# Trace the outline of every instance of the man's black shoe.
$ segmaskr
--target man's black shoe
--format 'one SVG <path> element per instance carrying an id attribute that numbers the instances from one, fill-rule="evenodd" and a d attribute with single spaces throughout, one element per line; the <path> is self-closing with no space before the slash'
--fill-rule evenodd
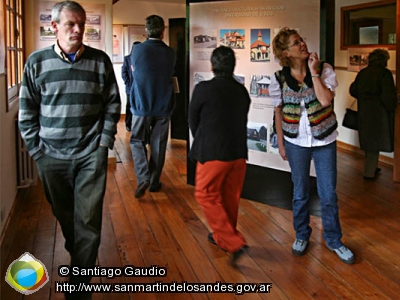
<path id="1" fill-rule="evenodd" d="M 150 192 L 156 192 L 160 190 L 162 186 L 162 184 L 160 181 L 159 183 L 151 185 L 149 189 Z"/>
<path id="2" fill-rule="evenodd" d="M 232 252 L 231 261 L 231 265 L 235 267 L 237 262 L 239 259 L 245 252 L 248 247 L 246 244 L 245 246 L 244 246 L 237 251 L 233 253 Z"/>
<path id="3" fill-rule="evenodd" d="M 147 181 L 140 183 L 136 191 L 135 192 L 135 197 L 138 198 L 142 197 L 145 193 L 145 192 L 149 186 L 150 185 L 148 181 Z"/>
<path id="4" fill-rule="evenodd" d="M 213 244 L 218 246 L 213 237 L 213 233 L 209 233 L 208 236 L 208 241 Z M 227 252 L 227 250 L 223 248 L 220 247 L 220 249 L 226 252 Z"/>

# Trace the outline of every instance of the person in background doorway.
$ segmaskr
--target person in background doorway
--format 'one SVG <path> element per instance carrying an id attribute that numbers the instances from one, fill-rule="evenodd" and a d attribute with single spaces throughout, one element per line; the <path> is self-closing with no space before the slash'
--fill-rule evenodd
<path id="1" fill-rule="evenodd" d="M 130 142 L 138 186 L 135 192 L 135 198 L 141 198 L 149 187 L 149 192 L 158 192 L 162 186 L 160 178 L 164 164 L 169 131 L 170 118 L 173 111 L 175 98 L 172 77 L 174 73 L 176 58 L 175 50 L 163 43 L 165 27 L 164 21 L 160 16 L 152 15 L 146 18 L 145 27 L 149 39 L 135 46 L 131 55 L 131 62 L 133 70 L 133 80 L 130 93 L 131 109 L 133 115 Z M 150 158 L 147 154 L 147 143 L 150 147 Z"/>
<path id="2" fill-rule="evenodd" d="M 335 252 L 342 261 L 349 264 L 353 263 L 355 259 L 354 254 L 341 242 L 342 232 L 339 217 L 336 188 L 337 172 L 337 156 L 336 152 L 337 122 L 332 103 L 337 82 L 335 73 L 330 65 L 319 61 L 317 53 L 309 52 L 305 42 L 296 30 L 285 27 L 280 30 L 273 40 L 273 50 L 283 68 L 272 76 L 269 89 L 275 108 L 275 123 L 278 140 L 279 153 L 283 159 L 289 162 L 294 189 L 293 198 L 293 222 L 296 233 L 296 239 L 292 246 L 292 253 L 299 256 L 305 254 L 311 234 L 309 206 L 310 186 L 310 170 L 311 160 L 314 161 L 316 173 L 318 194 L 320 199 L 322 224 L 324 229 L 323 235 L 328 249 Z"/>
<path id="3" fill-rule="evenodd" d="M 134 48 L 135 44 L 136 45 L 141 43 L 139 41 L 135 41 L 132 45 L 132 47 L 129 55 L 124 56 L 124 59 L 123 64 L 121 69 L 122 77 L 123 80 L 125 85 L 126 97 L 126 106 L 125 113 L 126 111 L 125 120 L 126 130 L 131 132 L 132 118 L 132 113 L 130 109 L 131 105 L 130 104 L 130 91 L 131 85 L 133 81 L 133 77 L 132 73 L 133 71 L 131 67 L 130 57 Z"/>
<path id="4" fill-rule="evenodd" d="M 39 175 L 43 185 L 45 194 L 60 225 L 65 239 L 65 248 L 70 254 L 70 264 L 82 268 L 94 268 L 96 261 L 101 235 L 103 200 L 106 188 L 108 157 L 108 150 L 113 148 L 117 126 L 120 116 L 120 97 L 118 87 L 111 60 L 107 54 L 100 50 L 82 44 L 85 29 L 86 13 L 81 5 L 73 1 L 63 1 L 55 4 L 51 13 L 52 19 L 51 24 L 57 35 L 57 40 L 55 44 L 32 53 L 26 61 L 20 94 L 19 127 L 30 154 L 36 161 Z M 88 283 L 92 276 L 76 276 L 70 275 L 70 284 Z M 67 299 L 91 299 L 91 294 L 66 293 Z"/>
<path id="5" fill-rule="evenodd" d="M 350 95 L 357 99 L 358 109 L 358 126 L 360 149 L 365 150 L 364 179 L 370 180 L 374 179 L 376 175 L 381 170 L 378 166 L 379 154 L 380 151 L 389 152 L 394 152 L 394 132 L 395 110 L 397 103 L 397 93 L 392 73 L 387 68 L 387 63 L 390 58 L 389 51 L 382 49 L 375 49 L 368 55 L 368 66 L 360 71 L 357 75 L 355 80 L 350 87 Z"/>
<path id="6" fill-rule="evenodd" d="M 239 203 L 246 173 L 246 161 L 248 157 L 247 140 L 247 116 L 251 100 L 246 88 L 234 79 L 233 74 L 236 62 L 234 51 L 228 47 L 220 46 L 213 51 L 211 58 L 212 70 L 215 76 L 212 80 L 197 83 L 193 92 L 189 108 L 189 125 L 194 139 L 188 156 L 196 162 L 195 197 L 201 206 L 204 214 L 213 232 L 208 235 L 208 241 L 231 253 L 231 261 L 234 265 L 237 260 L 244 252 L 246 245 L 245 237 L 236 229 Z"/>

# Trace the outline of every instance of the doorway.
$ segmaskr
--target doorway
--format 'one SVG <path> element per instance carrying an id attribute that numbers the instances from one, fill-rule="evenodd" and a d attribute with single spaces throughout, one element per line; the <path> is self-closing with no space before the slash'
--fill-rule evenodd
<path id="1" fill-rule="evenodd" d="M 188 130 L 187 113 L 188 103 L 186 97 L 186 43 L 185 39 L 186 35 L 185 31 L 186 27 L 186 18 L 178 18 L 176 19 L 169 19 L 169 44 L 176 52 L 177 57 L 175 71 L 175 75 L 178 79 L 179 89 L 179 93 L 176 93 L 176 102 L 174 111 L 171 117 L 171 139 L 187 140 L 188 136 Z"/>

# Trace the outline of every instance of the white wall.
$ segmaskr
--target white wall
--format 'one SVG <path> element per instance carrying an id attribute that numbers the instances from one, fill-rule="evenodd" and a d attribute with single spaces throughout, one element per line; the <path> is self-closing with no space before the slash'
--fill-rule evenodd
<path id="1" fill-rule="evenodd" d="M 161 16 L 164 20 L 166 26 L 169 27 L 169 19 L 178 18 L 186 18 L 186 2 L 183 0 L 182 4 L 172 3 L 168 3 L 153 1 L 142 1 L 120 0 L 115 4 L 113 6 L 113 24 L 132 25 L 145 25 L 145 17 L 155 14 Z M 126 101 L 125 86 L 121 76 L 121 71 L 122 63 L 114 63 L 114 69 L 117 79 L 120 92 L 122 105 L 122 113 L 125 114 Z M 124 45 L 124 49 L 130 50 L 131 46 L 127 45 Z"/>
<path id="2" fill-rule="evenodd" d="M 349 91 L 350 84 L 353 82 L 357 74 L 356 72 L 352 72 L 345 70 L 339 70 L 335 69 L 339 85 L 336 90 L 335 103 L 335 112 L 336 112 L 339 124 L 339 133 L 338 140 L 347 144 L 359 147 L 358 135 L 357 131 L 351 130 L 346 128 L 341 125 L 346 108 L 349 107 L 354 100 L 354 98 L 350 96 Z M 348 50 L 340 50 L 341 26 L 341 7 L 361 4 L 363 3 L 374 2 L 377 0 L 336 0 L 335 3 L 335 67 L 347 68 Z M 389 51 L 391 58 L 388 63 L 388 67 L 391 71 L 396 69 L 396 51 Z M 383 155 L 393 158 L 393 153 L 380 153 Z"/>

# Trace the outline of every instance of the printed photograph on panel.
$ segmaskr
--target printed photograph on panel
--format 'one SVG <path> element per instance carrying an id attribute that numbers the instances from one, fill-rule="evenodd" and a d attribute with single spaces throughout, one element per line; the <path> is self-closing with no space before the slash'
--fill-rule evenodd
<path id="1" fill-rule="evenodd" d="M 270 40 L 270 29 L 251 29 L 250 34 L 250 44 L 251 42 L 250 51 L 250 58 L 251 62 L 270 62 L 270 55 L 271 51 L 270 49 L 271 45 Z"/>
<path id="2" fill-rule="evenodd" d="M 249 92 L 252 97 L 269 97 L 269 87 L 271 80 L 270 81 L 270 76 L 266 75 L 251 75 L 250 80 L 250 90 Z"/>
<path id="3" fill-rule="evenodd" d="M 216 48 L 217 46 L 217 29 L 205 29 L 201 30 L 194 30 L 193 35 L 193 40 L 192 40 L 194 49 L 195 48 Z"/>
<path id="4" fill-rule="evenodd" d="M 196 86 L 199 82 L 209 80 L 213 78 L 214 76 L 212 72 L 194 72 L 193 82 L 193 86 Z"/>
<path id="5" fill-rule="evenodd" d="M 52 26 L 40 26 L 40 38 L 43 39 L 48 39 L 46 38 L 54 39 L 56 38 L 56 34 Z"/>
<path id="6" fill-rule="evenodd" d="M 40 22 L 44 23 L 49 22 L 47 23 L 51 23 L 51 13 L 40 13 Z"/>
<path id="7" fill-rule="evenodd" d="M 229 47 L 233 49 L 245 49 L 245 30 L 243 29 L 221 29 L 220 32 L 220 45 Z"/>
<path id="8" fill-rule="evenodd" d="M 96 14 L 90 15 L 89 14 L 87 15 L 86 24 L 91 24 L 100 25 L 101 23 L 101 16 L 99 15 L 94 15 Z"/>
<path id="9" fill-rule="evenodd" d="M 251 75 L 250 78 L 250 95 L 253 97 L 269 97 L 269 86 L 271 82 L 271 77 L 268 75 Z"/>
<path id="10" fill-rule="evenodd" d="M 96 28 L 85 28 L 85 36 L 87 40 L 101 40 L 100 29 Z"/>
<path id="11" fill-rule="evenodd" d="M 252 150 L 262 152 L 267 152 L 267 130 L 268 126 L 269 125 L 260 123 L 248 122 L 247 127 L 247 145 L 249 150 Z"/>

